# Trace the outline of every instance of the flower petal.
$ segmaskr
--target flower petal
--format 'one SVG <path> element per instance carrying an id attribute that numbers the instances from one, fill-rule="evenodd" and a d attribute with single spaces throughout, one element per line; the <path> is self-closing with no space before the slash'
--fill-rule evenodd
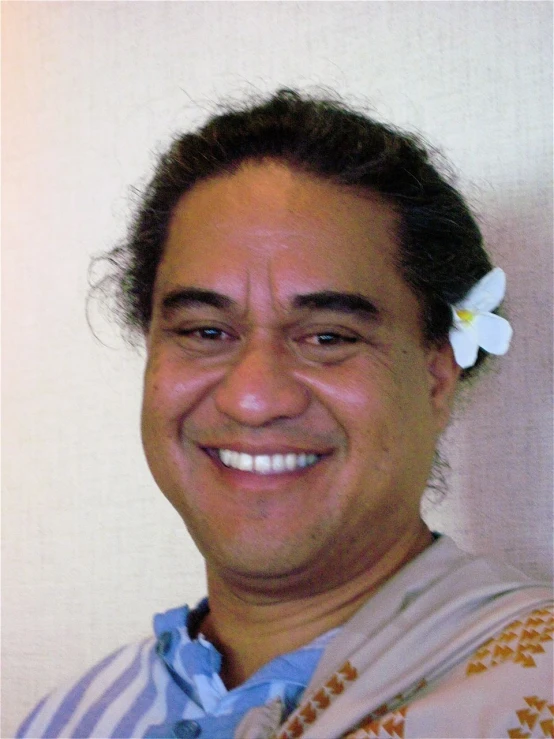
<path id="1" fill-rule="evenodd" d="M 509 347 L 513 331 L 508 321 L 500 316 L 490 313 L 486 313 L 477 315 L 474 321 L 474 326 L 477 337 L 478 344 L 487 352 L 497 355 L 502 355 L 506 353 Z"/>
<path id="2" fill-rule="evenodd" d="M 478 346 L 477 335 L 472 326 L 467 328 L 460 329 L 455 327 L 451 328 L 449 333 L 449 337 L 456 361 L 459 366 L 465 369 L 474 365 L 477 358 L 478 350 Z"/>
<path id="3" fill-rule="evenodd" d="M 501 302 L 504 296 L 506 288 L 506 276 L 502 268 L 496 267 L 488 273 L 477 283 L 473 286 L 466 296 L 456 307 L 458 308 L 471 310 L 477 312 L 486 312 L 495 309 Z"/>

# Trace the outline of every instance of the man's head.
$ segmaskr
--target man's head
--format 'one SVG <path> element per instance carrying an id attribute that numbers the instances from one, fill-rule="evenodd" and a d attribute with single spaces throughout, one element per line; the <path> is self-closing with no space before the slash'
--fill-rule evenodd
<path id="1" fill-rule="evenodd" d="M 422 533 L 418 504 L 431 468 L 437 438 L 446 424 L 459 374 L 448 340 L 452 308 L 491 267 L 482 245 L 478 228 L 459 194 L 442 179 L 416 141 L 333 103 L 307 100 L 286 90 L 258 107 L 215 117 L 198 133 L 180 136 L 160 164 L 126 246 L 113 255 L 123 261 L 122 293 L 127 320 L 146 335 L 148 353 L 142 423 L 145 452 L 157 483 L 187 523 L 212 572 L 227 581 L 269 584 L 296 583 L 299 589 L 330 587 L 367 569 L 388 552 L 405 549 Z"/>
<path id="2" fill-rule="evenodd" d="M 437 438 L 447 421 L 458 372 L 449 344 L 434 345 L 425 340 L 419 302 L 396 265 L 398 216 L 384 198 L 327 181 L 272 160 L 245 163 L 233 172 L 201 181 L 181 198 L 174 210 L 153 291 L 143 409 L 143 441 L 148 461 L 158 485 L 184 518 L 212 573 L 227 581 L 273 584 L 277 591 L 286 583 L 307 592 L 307 584 L 328 587 L 367 571 L 394 547 L 408 547 L 421 533 L 419 501 L 429 475 Z"/>

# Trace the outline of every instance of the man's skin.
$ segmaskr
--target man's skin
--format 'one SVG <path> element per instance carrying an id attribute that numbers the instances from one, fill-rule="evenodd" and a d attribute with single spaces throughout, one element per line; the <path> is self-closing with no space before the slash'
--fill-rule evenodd
<path id="1" fill-rule="evenodd" d="M 200 182 L 177 204 L 155 284 L 152 319 L 148 334 L 142 429 L 146 456 L 157 483 L 182 516 L 206 560 L 210 611 L 200 628 L 224 654 L 222 677 L 228 689 L 241 683 L 270 659 L 297 648 L 348 619 L 385 580 L 430 544 L 432 537 L 420 518 L 419 501 L 429 475 L 437 439 L 447 423 L 459 373 L 449 344 L 429 347 L 423 339 L 421 307 L 396 265 L 398 217 L 382 197 L 333 184 L 273 162 L 246 163 L 235 173 Z M 234 469 L 238 455 L 219 455 L 219 449 L 240 452 L 239 465 L 253 469 Z"/>

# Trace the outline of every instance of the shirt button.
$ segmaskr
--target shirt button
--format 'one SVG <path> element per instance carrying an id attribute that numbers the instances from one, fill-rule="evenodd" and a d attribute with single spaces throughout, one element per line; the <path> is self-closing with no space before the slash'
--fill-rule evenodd
<path id="1" fill-rule="evenodd" d="M 158 639 L 156 647 L 156 651 L 158 655 L 166 655 L 169 651 L 171 646 L 172 638 L 171 632 L 167 631 L 162 633 Z"/>
<path id="2" fill-rule="evenodd" d="M 196 721 L 190 720 L 181 720 L 174 725 L 173 732 L 174 736 L 180 739 L 195 739 L 201 735 L 201 727 Z"/>

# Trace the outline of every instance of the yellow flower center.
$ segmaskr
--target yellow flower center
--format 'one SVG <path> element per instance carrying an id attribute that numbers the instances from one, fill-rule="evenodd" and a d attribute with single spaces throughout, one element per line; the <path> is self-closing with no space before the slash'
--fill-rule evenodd
<path id="1" fill-rule="evenodd" d="M 474 317 L 474 313 L 472 311 L 464 309 L 457 309 L 456 312 L 457 315 L 460 320 L 465 323 L 471 323 Z"/>

